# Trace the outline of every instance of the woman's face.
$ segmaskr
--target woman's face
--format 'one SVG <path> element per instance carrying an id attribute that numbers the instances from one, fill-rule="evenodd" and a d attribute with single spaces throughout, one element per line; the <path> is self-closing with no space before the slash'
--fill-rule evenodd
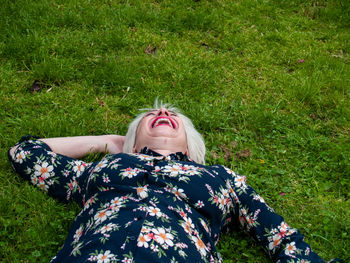
<path id="1" fill-rule="evenodd" d="M 187 152 L 187 141 L 185 129 L 182 121 L 180 117 L 176 113 L 169 111 L 165 108 L 160 108 L 162 109 L 148 111 L 139 124 L 136 135 L 135 145 L 134 147 L 136 152 L 140 151 L 140 150 L 146 146 L 150 148 L 150 145 L 159 144 L 159 143 L 164 146 L 169 145 L 169 147 L 178 147 L 178 151 Z"/>

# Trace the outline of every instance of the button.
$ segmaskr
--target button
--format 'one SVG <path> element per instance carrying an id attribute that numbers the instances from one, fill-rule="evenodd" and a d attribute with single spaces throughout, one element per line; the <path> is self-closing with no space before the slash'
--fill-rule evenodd
<path id="1" fill-rule="evenodd" d="M 134 236 L 130 236 L 130 240 L 135 240 L 137 238 Z"/>

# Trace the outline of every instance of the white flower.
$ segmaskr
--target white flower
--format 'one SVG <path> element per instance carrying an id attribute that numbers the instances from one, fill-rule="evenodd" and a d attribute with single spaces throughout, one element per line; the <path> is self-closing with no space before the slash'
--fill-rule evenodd
<path id="1" fill-rule="evenodd" d="M 110 224 L 104 226 L 100 228 L 100 232 L 103 234 L 107 232 L 112 231 L 116 226 L 116 225 L 112 223 L 108 223 Z"/>
<path id="2" fill-rule="evenodd" d="M 158 229 L 153 228 L 152 231 L 155 235 L 154 239 L 161 245 L 165 243 L 170 246 L 172 247 L 174 245 L 172 239 L 174 238 L 172 234 L 165 232 L 165 229 L 163 228 L 156 228 Z"/>
<path id="3" fill-rule="evenodd" d="M 34 167 L 35 170 L 34 175 L 39 176 L 44 179 L 45 179 L 55 174 L 50 172 L 54 171 L 53 170 L 53 166 L 48 164 L 47 162 L 43 162 L 42 165 L 36 164 Z"/>
<path id="4" fill-rule="evenodd" d="M 269 247 L 270 250 L 274 250 L 281 242 L 282 237 L 281 236 L 278 232 L 277 234 L 273 235 L 272 240 L 270 240 Z"/>
<path id="5" fill-rule="evenodd" d="M 159 251 L 158 245 L 151 244 L 150 248 L 151 248 L 152 251 L 157 252 Z"/>
<path id="6" fill-rule="evenodd" d="M 104 159 L 105 160 L 101 160 L 95 167 L 93 171 L 94 172 L 98 172 L 103 168 L 107 166 L 108 160 Z"/>
<path id="7" fill-rule="evenodd" d="M 199 251 L 202 256 L 206 256 L 208 248 L 207 250 L 207 248 L 204 243 L 201 239 L 196 237 L 197 236 L 192 236 L 192 242 L 193 240 L 196 246 L 198 251 Z"/>
<path id="8" fill-rule="evenodd" d="M 137 176 L 137 175 L 141 170 L 137 168 L 134 169 L 130 168 L 126 168 L 121 174 L 122 177 L 126 177 L 131 178 Z"/>
<path id="9" fill-rule="evenodd" d="M 147 194 L 148 188 L 147 190 L 147 185 L 142 187 L 137 187 L 136 189 L 138 197 L 139 196 L 143 199 L 148 197 L 148 192 Z"/>
<path id="10" fill-rule="evenodd" d="M 149 208 L 148 206 L 148 211 L 150 216 L 154 216 L 161 217 L 162 215 L 162 213 L 159 208 L 151 206 Z"/>
<path id="11" fill-rule="evenodd" d="M 289 256 L 290 255 L 294 254 L 296 250 L 295 242 L 290 242 L 292 243 L 287 244 L 284 253 L 285 251 L 285 254 Z"/>
<path id="12" fill-rule="evenodd" d="M 107 216 L 110 216 L 112 212 L 108 210 L 104 210 L 97 212 L 94 217 L 96 225 L 97 224 L 102 223 L 104 221 L 109 217 Z"/>
<path id="13" fill-rule="evenodd" d="M 245 184 L 246 180 L 246 177 L 244 176 L 239 176 L 237 175 L 234 180 L 235 180 L 235 186 L 238 188 L 243 187 L 241 188 L 246 188 Z"/>
<path id="14" fill-rule="evenodd" d="M 205 206 L 204 205 L 203 201 L 200 200 L 199 199 L 195 205 L 195 207 L 201 208 Z"/>
<path id="15" fill-rule="evenodd" d="M 193 228 L 194 228 L 194 224 L 192 222 L 191 218 L 188 217 L 184 217 L 185 222 L 181 224 L 181 225 L 185 231 L 185 232 L 189 234 L 191 233 Z"/>
<path id="16" fill-rule="evenodd" d="M 122 261 L 124 263 L 132 263 L 133 260 L 125 257 Z"/>
<path id="17" fill-rule="evenodd" d="M 114 255 L 115 254 L 111 254 L 110 251 L 110 250 L 106 250 L 104 254 L 99 254 L 97 257 L 98 263 L 109 263 L 112 257 L 113 259 Z"/>
<path id="18" fill-rule="evenodd" d="M 179 175 L 177 174 L 181 174 L 183 173 L 182 168 L 180 165 L 176 164 L 175 164 L 171 166 L 169 165 L 165 166 L 163 170 L 165 173 L 169 173 L 170 178 L 171 177 L 175 177 Z"/>
<path id="19" fill-rule="evenodd" d="M 16 157 L 15 162 L 17 162 L 21 164 L 26 157 L 26 153 L 22 150 L 20 153 L 16 154 Z"/>
<path id="20" fill-rule="evenodd" d="M 76 231 L 73 238 L 74 238 L 74 242 L 77 242 L 79 240 L 83 233 L 83 227 L 79 227 Z"/>
<path id="21" fill-rule="evenodd" d="M 149 236 L 147 235 L 149 234 L 143 235 L 142 232 L 139 236 L 137 242 L 138 240 L 137 246 L 139 247 L 143 247 L 148 248 L 148 244 L 149 246 L 148 242 L 151 240 Z"/>
<path id="22" fill-rule="evenodd" d="M 78 178 L 81 175 L 85 169 L 86 165 L 86 163 L 82 161 L 74 161 L 73 170 L 76 174 Z"/>
<path id="23" fill-rule="evenodd" d="M 103 177 L 103 182 L 105 183 L 109 183 L 110 181 L 109 177 L 106 175 L 104 176 Z"/>
<path id="24" fill-rule="evenodd" d="M 179 189 L 175 187 L 174 186 L 171 190 L 173 194 L 174 194 L 178 197 L 183 198 L 187 198 L 186 194 L 185 194 L 183 189 L 179 188 Z"/>

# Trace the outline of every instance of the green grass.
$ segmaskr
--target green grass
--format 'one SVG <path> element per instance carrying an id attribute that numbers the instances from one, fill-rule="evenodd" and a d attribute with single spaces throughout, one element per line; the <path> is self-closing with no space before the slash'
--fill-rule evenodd
<path id="1" fill-rule="evenodd" d="M 23 135 L 30 134 L 47 137 L 115 133 L 125 134 L 129 121 L 137 114 L 138 109 L 151 104 L 157 96 L 180 107 L 193 121 L 206 140 L 208 149 L 207 162 L 223 164 L 247 176 L 248 181 L 289 224 L 300 229 L 315 251 L 326 260 L 336 256 L 350 262 L 350 60 L 350 3 L 344 0 L 325 1 L 229 0 L 211 1 L 149 1 L 107 0 L 103 1 L 3 0 L 0 9 L 0 159 L 0 262 L 48 262 L 64 242 L 69 226 L 78 210 L 76 205 L 63 205 L 50 198 L 19 178 L 11 169 L 5 152 Z M 219 246 L 225 262 L 269 262 L 263 251 L 241 233 L 222 237 Z M 30 91 L 35 80 L 40 83 L 37 93 Z"/>

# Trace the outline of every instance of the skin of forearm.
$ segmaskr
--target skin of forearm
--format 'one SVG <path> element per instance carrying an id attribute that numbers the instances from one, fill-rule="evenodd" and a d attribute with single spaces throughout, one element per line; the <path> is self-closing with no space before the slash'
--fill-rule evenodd
<path id="1" fill-rule="evenodd" d="M 81 158 L 85 156 L 90 153 L 104 152 L 108 144 L 107 137 L 102 135 L 103 136 L 85 136 L 65 137 L 51 138 L 39 139 L 46 143 L 51 148 L 53 152 L 67 156 L 73 158 Z"/>
<path id="2" fill-rule="evenodd" d="M 94 153 L 103 152 L 107 151 L 108 143 L 110 143 L 111 136 L 107 135 L 103 135 L 99 136 L 85 136 L 65 137 L 49 138 L 39 139 L 44 142 L 51 148 L 53 152 L 67 156 L 73 158 L 81 158 L 85 156 L 90 153 Z M 16 145 L 10 149 L 10 154 L 13 155 L 17 147 Z"/>

